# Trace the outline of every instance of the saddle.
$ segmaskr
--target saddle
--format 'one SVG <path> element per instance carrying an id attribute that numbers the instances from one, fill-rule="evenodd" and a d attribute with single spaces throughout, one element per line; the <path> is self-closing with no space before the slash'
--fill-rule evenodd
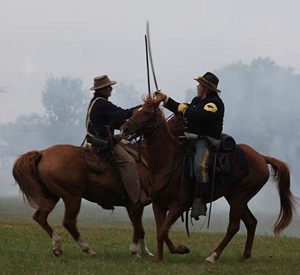
<path id="1" fill-rule="evenodd" d="M 234 138 L 226 134 L 222 134 L 219 144 L 213 139 L 207 139 L 210 151 L 212 156 L 216 154 L 216 162 L 215 173 L 216 183 L 232 183 L 240 179 L 245 176 L 248 172 L 248 167 L 247 160 L 243 151 L 240 146 L 236 145 Z M 195 153 L 193 148 L 194 140 L 186 140 L 185 143 L 185 155 L 187 158 L 185 170 L 189 176 L 189 180 L 194 179 L 193 159 Z M 214 162 L 212 158 L 211 166 L 209 170 L 210 178 L 212 178 L 213 170 L 213 164 Z"/>
<path id="2" fill-rule="evenodd" d="M 108 150 L 98 151 L 92 147 L 90 146 L 84 146 L 86 147 L 81 147 L 83 151 L 86 162 L 89 168 L 94 172 L 98 173 L 102 173 L 108 168 L 110 157 L 110 153 Z"/>
<path id="3" fill-rule="evenodd" d="M 95 147 L 94 143 L 93 146 L 89 145 L 87 146 L 81 147 L 83 151 L 86 162 L 89 168 L 93 171 L 97 173 L 102 173 L 107 169 L 110 164 L 111 158 L 111 152 L 109 147 L 108 146 L 104 147 L 101 145 L 101 149 L 98 148 L 100 147 Z M 136 162 L 141 162 L 145 165 L 147 166 L 147 161 L 129 144 L 120 143 L 120 144 L 133 158 Z"/>

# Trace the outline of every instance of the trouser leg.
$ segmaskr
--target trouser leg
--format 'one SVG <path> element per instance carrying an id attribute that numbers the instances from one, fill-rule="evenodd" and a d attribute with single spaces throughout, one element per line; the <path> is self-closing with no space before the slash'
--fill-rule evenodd
<path id="1" fill-rule="evenodd" d="M 129 197 L 135 205 L 139 200 L 141 191 L 141 186 L 139 177 L 135 161 L 119 144 L 116 144 L 113 148 L 112 150 L 113 156 L 116 162 L 122 178 L 125 189 Z"/>
<path id="2" fill-rule="evenodd" d="M 194 167 L 194 171 L 196 180 L 195 187 L 195 196 L 192 207 L 191 217 L 198 220 L 200 215 L 205 216 L 207 209 L 205 199 L 205 191 L 208 185 L 209 180 L 209 176 L 208 172 L 210 160 L 209 151 L 207 147 L 206 140 L 197 140 L 195 148 Z"/>

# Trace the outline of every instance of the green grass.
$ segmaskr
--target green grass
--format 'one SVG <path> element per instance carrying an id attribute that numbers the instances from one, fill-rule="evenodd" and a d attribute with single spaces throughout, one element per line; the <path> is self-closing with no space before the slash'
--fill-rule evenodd
<path id="1" fill-rule="evenodd" d="M 84 254 L 73 240 L 61 226 L 56 226 L 56 230 L 63 239 L 64 254 L 60 257 L 53 257 L 51 249 L 51 241 L 41 229 L 33 224 L 2 224 L 0 228 L 1 243 L 0 262 L 1 274 L 183 274 L 199 274 L 209 272 L 227 274 L 297 274 L 300 270 L 300 240 L 295 238 L 256 237 L 254 245 L 252 259 L 245 261 L 240 261 L 240 256 L 243 250 L 245 240 L 245 236 L 239 235 L 235 237 L 215 265 L 204 264 L 203 260 L 209 255 L 221 239 L 223 234 L 199 233 L 192 233 L 190 240 L 183 232 L 177 231 L 171 233 L 172 239 L 182 242 L 191 249 L 191 253 L 184 255 L 172 255 L 165 248 L 165 260 L 161 263 L 149 264 L 151 258 L 134 259 L 129 257 L 128 249 L 131 239 L 132 230 L 128 229 L 116 228 L 104 228 L 80 227 L 81 233 L 97 253 L 96 257 L 91 258 Z M 146 237 L 150 251 L 155 252 L 155 231 L 149 230 Z"/>
<path id="2" fill-rule="evenodd" d="M 129 254 L 129 246 L 131 242 L 132 231 L 129 221 L 122 211 L 116 210 L 113 216 L 110 211 L 104 211 L 99 207 L 83 206 L 79 216 L 78 227 L 82 235 L 97 255 L 92 258 L 83 253 L 65 229 L 60 225 L 63 213 L 60 205 L 48 219 L 56 232 L 62 237 L 64 254 L 59 258 L 52 255 L 52 242 L 45 232 L 31 219 L 33 210 L 24 205 L 21 200 L 0 198 L 0 274 L 128 274 L 205 274 L 209 273 L 220 274 L 300 274 L 300 238 L 283 237 L 277 238 L 270 236 L 256 235 L 254 242 L 252 258 L 246 261 L 239 261 L 244 248 L 246 236 L 242 234 L 236 235 L 227 247 L 217 262 L 213 265 L 204 263 L 204 259 L 209 256 L 224 236 L 225 230 L 220 233 L 198 232 L 193 228 L 190 239 L 178 224 L 170 234 L 171 239 L 177 244 L 181 243 L 190 248 L 191 253 L 184 255 L 171 255 L 165 246 L 165 255 L 163 263 L 150 263 L 152 258 L 148 257 L 139 259 L 131 258 Z M 156 236 L 153 218 L 145 221 L 146 239 L 149 250 L 155 254 L 156 250 Z"/>

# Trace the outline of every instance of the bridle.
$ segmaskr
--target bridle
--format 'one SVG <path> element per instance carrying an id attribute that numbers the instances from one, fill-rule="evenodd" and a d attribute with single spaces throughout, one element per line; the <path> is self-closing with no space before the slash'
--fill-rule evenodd
<path id="1" fill-rule="evenodd" d="M 139 149 L 138 151 L 141 162 L 147 170 L 153 173 L 164 175 L 168 177 L 165 183 L 161 189 L 162 189 L 168 184 L 171 179 L 174 172 L 176 170 L 177 170 L 179 166 L 180 168 L 181 162 L 176 162 L 176 157 L 178 153 L 177 149 L 174 153 L 173 160 L 173 161 L 171 169 L 168 173 L 159 173 L 149 168 L 147 164 L 142 161 L 141 154 L 141 150 L 144 149 L 149 149 L 150 147 L 154 147 L 160 144 L 167 139 L 169 135 L 173 135 L 169 132 L 162 138 L 157 142 L 155 143 L 151 143 L 151 145 L 148 145 L 144 147 L 142 147 L 142 141 L 149 141 L 155 134 L 158 129 L 166 122 L 169 117 L 166 119 L 162 119 L 162 120 L 151 125 L 148 124 L 150 120 L 155 119 L 156 119 L 157 115 L 161 114 L 161 110 L 157 109 L 151 115 L 150 119 L 143 123 L 138 122 L 138 121 L 131 117 L 128 120 L 133 122 L 138 128 L 133 132 L 135 133 L 131 136 L 131 140 L 135 139 Z M 150 128 L 150 135 L 149 133 L 145 136 L 143 132 L 145 132 L 142 130 L 149 130 Z M 138 140 L 136 139 L 138 135 L 140 139 Z"/>
<path id="2" fill-rule="evenodd" d="M 151 113 L 151 115 L 150 119 L 143 123 L 138 122 L 138 121 L 131 117 L 127 120 L 130 121 L 132 121 L 137 127 L 137 129 L 135 130 L 133 135 L 131 136 L 131 140 L 137 137 L 138 136 L 140 137 L 140 141 L 139 142 L 142 140 L 149 140 L 154 135 L 156 131 L 164 122 L 165 121 L 160 121 L 151 125 L 148 124 L 148 122 L 155 119 L 160 112 L 157 108 L 155 111 L 156 112 Z M 150 131 L 150 135 L 148 132 L 145 136 L 145 130 Z"/>

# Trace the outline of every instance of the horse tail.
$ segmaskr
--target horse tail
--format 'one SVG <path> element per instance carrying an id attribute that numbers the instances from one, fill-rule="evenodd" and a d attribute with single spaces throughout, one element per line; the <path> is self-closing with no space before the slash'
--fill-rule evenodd
<path id="1" fill-rule="evenodd" d="M 293 216 L 293 212 L 295 209 L 295 199 L 293 195 L 290 190 L 290 172 L 289 168 L 287 164 L 275 158 L 265 156 L 266 162 L 271 165 L 272 169 L 272 174 L 273 180 L 277 182 L 280 199 L 280 212 L 277 220 L 274 225 L 274 232 L 275 236 L 280 235 L 285 228 L 291 223 Z"/>
<path id="2" fill-rule="evenodd" d="M 26 199 L 30 206 L 37 209 L 41 201 L 43 195 L 40 183 L 39 182 L 41 181 L 38 173 L 37 166 L 43 154 L 39 151 L 35 150 L 24 154 L 19 157 L 15 162 L 12 171 L 13 176 L 21 191 L 23 196 L 24 202 Z"/>

